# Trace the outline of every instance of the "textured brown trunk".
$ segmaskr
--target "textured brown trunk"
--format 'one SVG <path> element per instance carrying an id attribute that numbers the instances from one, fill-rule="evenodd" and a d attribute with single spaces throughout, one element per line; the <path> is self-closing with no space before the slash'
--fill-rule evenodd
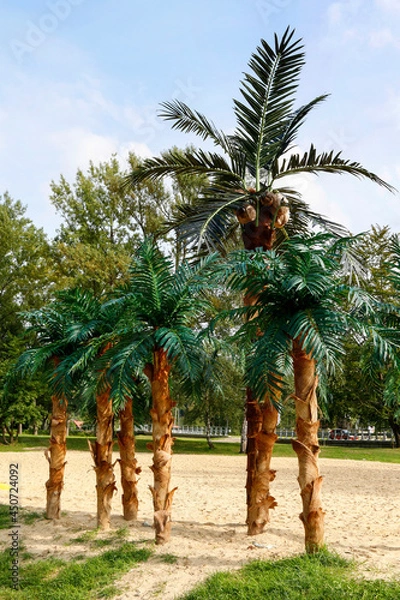
<path id="1" fill-rule="evenodd" d="M 113 440 L 113 414 L 112 403 L 110 399 L 110 391 L 109 390 L 97 396 L 96 401 L 97 411 L 96 438 L 95 442 L 89 442 L 89 447 L 93 458 L 96 475 L 97 515 L 97 526 L 104 530 L 110 529 L 110 525 L 111 503 L 113 495 L 116 490 L 115 479 L 112 460 Z"/>
<path id="2" fill-rule="evenodd" d="M 316 391 L 318 383 L 315 361 L 303 351 L 299 342 L 295 341 L 293 345 L 293 360 L 295 391 L 296 421 L 296 429 L 297 439 L 291 442 L 298 457 L 299 471 L 298 479 L 301 492 L 303 510 L 300 516 L 305 530 L 305 548 L 308 553 L 313 553 L 321 549 L 324 543 L 324 512 L 321 506 L 321 497 L 322 477 L 319 472 L 318 457 L 320 450 L 318 439 L 319 420 L 318 415 L 318 407 Z"/>
<path id="3" fill-rule="evenodd" d="M 257 399 L 253 397 L 252 392 L 250 388 L 246 388 L 246 410 L 247 432 L 247 443 L 246 448 L 247 460 L 246 471 L 247 469 L 246 490 L 247 516 L 246 523 L 249 524 L 249 514 L 250 500 L 252 492 L 253 482 L 255 477 L 257 460 L 257 455 L 256 438 L 261 429 L 262 421 L 261 410 Z"/>
<path id="4" fill-rule="evenodd" d="M 123 491 L 122 500 L 124 519 L 128 521 L 137 519 L 138 505 L 137 475 L 141 472 L 141 468 L 137 466 L 137 461 L 135 453 L 134 422 L 132 408 L 132 398 L 127 398 L 124 408 L 119 411 L 120 425 L 120 430 L 117 434 L 120 456 L 119 462 L 121 471 L 121 483 Z"/>
<path id="5" fill-rule="evenodd" d="M 258 414 L 258 421 L 260 425 L 255 437 L 255 443 L 253 464 L 254 472 L 251 479 L 251 485 L 248 490 L 248 511 L 247 515 L 248 535 L 255 535 L 263 532 L 266 525 L 269 521 L 269 510 L 274 508 L 277 504 L 274 497 L 270 495 L 270 484 L 275 478 L 276 471 L 270 468 L 273 449 L 277 436 L 275 432 L 278 419 L 278 412 L 267 398 L 261 408 L 257 402 Z"/>
<path id="6" fill-rule="evenodd" d="M 152 420 L 152 432 L 153 442 L 147 446 L 153 451 L 153 464 L 151 468 L 154 475 L 154 486 L 149 486 L 153 497 L 155 537 L 156 544 L 163 544 L 169 541 L 171 532 L 171 509 L 174 492 L 177 488 L 170 490 L 171 467 L 173 439 L 172 434 L 173 418 L 172 409 L 175 404 L 170 398 L 169 381 L 170 366 L 164 349 L 159 349 L 153 352 L 153 364 L 146 367 L 145 374 L 150 378 L 152 393 L 152 408 L 150 412 Z"/>
<path id="7" fill-rule="evenodd" d="M 251 390 L 247 388 L 246 395 L 247 444 L 247 479 L 246 483 L 247 501 L 247 516 L 248 534 L 252 535 L 262 533 L 265 526 L 269 521 L 269 509 L 276 507 L 275 499 L 269 495 L 269 484 L 275 477 L 275 471 L 270 470 L 270 463 L 274 444 L 277 438 L 275 433 L 278 415 L 276 410 L 271 406 L 269 400 L 264 401 L 261 409 L 258 400 L 253 395 Z M 284 227 L 289 217 L 289 209 L 281 206 L 283 198 L 280 194 L 269 192 L 259 196 L 258 208 L 248 205 L 238 210 L 236 215 L 242 229 L 242 240 L 246 250 L 254 250 L 258 247 L 269 251 L 273 246 L 276 239 L 276 229 Z M 248 306 L 254 304 L 257 299 L 247 294 L 244 299 L 244 304 Z M 253 193 L 257 190 L 246 190 Z"/>
<path id="8" fill-rule="evenodd" d="M 61 494 L 64 483 L 64 478 L 66 450 L 66 433 L 67 411 L 67 399 L 52 395 L 52 412 L 50 424 L 50 437 L 49 448 L 44 452 L 49 464 L 49 478 L 46 484 L 47 493 L 46 516 L 49 519 L 59 519 L 61 507 Z"/>

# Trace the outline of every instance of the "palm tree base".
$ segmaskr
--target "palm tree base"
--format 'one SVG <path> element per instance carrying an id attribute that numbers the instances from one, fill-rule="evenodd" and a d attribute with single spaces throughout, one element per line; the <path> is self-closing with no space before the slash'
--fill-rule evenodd
<path id="1" fill-rule="evenodd" d="M 46 484 L 47 493 L 46 514 L 46 519 L 59 519 L 61 511 L 60 501 L 64 482 L 64 478 L 66 450 L 66 434 L 67 412 L 67 401 L 55 395 L 52 398 L 52 406 L 51 429 L 49 448 L 44 452 L 49 464 L 49 478 Z"/>
<path id="2" fill-rule="evenodd" d="M 89 447 L 95 464 L 94 469 L 96 473 L 97 516 L 97 526 L 103 530 L 108 530 L 111 525 L 111 506 L 113 494 L 116 490 L 114 471 L 112 463 L 108 460 L 104 460 L 104 456 L 112 456 L 112 442 L 101 446 L 98 442 L 89 442 Z"/>
<path id="3" fill-rule="evenodd" d="M 141 473 L 141 468 L 137 466 L 137 460 L 135 456 L 135 451 L 134 424 L 132 408 L 132 399 L 128 398 L 124 407 L 119 411 L 120 423 L 120 430 L 117 435 L 120 457 L 119 461 L 121 472 L 121 484 L 123 491 L 122 499 L 123 513 L 123 518 L 127 521 L 137 520 L 138 505 L 137 475 Z"/>

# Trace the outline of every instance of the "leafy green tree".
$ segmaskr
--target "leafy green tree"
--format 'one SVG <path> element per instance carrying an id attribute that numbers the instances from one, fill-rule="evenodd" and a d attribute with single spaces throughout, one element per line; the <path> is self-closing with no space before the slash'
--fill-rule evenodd
<path id="1" fill-rule="evenodd" d="M 395 378 L 391 377 L 397 372 L 391 368 L 389 370 L 380 363 L 374 364 L 374 347 L 370 344 L 366 344 L 363 339 L 354 340 L 348 338 L 345 345 L 346 351 L 346 360 L 342 371 L 329 381 L 328 414 L 332 424 L 349 421 L 363 425 L 373 424 L 377 427 L 390 426 L 394 432 L 399 431 L 398 400 L 396 400 L 396 393 L 392 393 L 396 388 Z M 396 282 L 396 271 L 399 260 L 396 254 L 395 238 L 388 227 L 373 226 L 370 231 L 359 238 L 357 253 L 361 260 L 364 272 L 362 284 L 379 302 L 392 303 L 394 307 L 399 305 L 398 286 Z M 368 373 L 372 370 L 372 380 Z M 393 317 L 388 314 L 388 319 Z"/>
<path id="2" fill-rule="evenodd" d="M 118 341 L 105 352 L 98 369 L 107 368 L 107 377 L 114 403 L 120 403 L 130 393 L 136 377 L 144 372 L 151 386 L 152 406 L 150 413 L 152 420 L 152 441 L 154 485 L 150 488 L 153 496 L 156 543 L 163 544 L 169 540 L 171 527 L 171 506 L 175 489 L 170 490 L 171 466 L 173 439 L 172 435 L 174 403 L 170 394 L 170 376 L 173 366 L 183 377 L 195 378 L 201 368 L 201 362 L 198 337 L 192 328 L 208 304 L 203 291 L 214 284 L 212 267 L 217 257 L 210 257 L 193 266 L 183 262 L 175 272 L 173 263 L 163 256 L 153 240 L 146 240 L 136 251 L 130 271 L 130 280 L 116 294 L 116 299 L 109 302 L 120 305 L 124 315 L 114 333 Z"/>
<path id="3" fill-rule="evenodd" d="M 3 431 L 8 431 L 9 437 L 12 441 L 17 423 L 28 424 L 32 421 L 37 421 L 42 416 L 49 398 L 41 384 L 32 382 L 28 383 L 22 382 L 6 395 L 3 388 L 7 371 L 13 361 L 25 348 L 25 342 L 21 336 L 24 330 L 24 321 L 20 312 L 37 308 L 51 295 L 52 286 L 52 272 L 48 240 L 42 229 L 38 229 L 25 215 L 26 210 L 20 201 L 13 200 L 7 192 L 0 199 L 0 371 L 2 375 L 0 385 L 0 425 Z"/>
<path id="4" fill-rule="evenodd" d="M 74 182 L 70 184 L 62 175 L 58 183 L 52 182 L 50 199 L 63 220 L 55 242 L 54 254 L 56 259 L 58 288 L 82 287 L 91 289 L 96 296 L 100 296 L 126 279 L 131 256 L 137 246 L 146 235 L 158 232 L 168 213 L 170 202 L 170 196 L 161 182 L 146 182 L 138 184 L 130 192 L 123 191 L 121 184 L 126 175 L 115 156 L 108 161 L 95 166 L 92 162 L 86 173 L 79 169 Z M 129 168 L 133 169 L 141 166 L 141 160 L 132 153 L 128 159 Z"/>

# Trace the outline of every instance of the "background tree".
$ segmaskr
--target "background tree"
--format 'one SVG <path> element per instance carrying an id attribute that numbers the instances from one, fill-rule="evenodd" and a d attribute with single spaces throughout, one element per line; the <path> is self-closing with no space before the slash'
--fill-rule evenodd
<path id="1" fill-rule="evenodd" d="M 44 405 L 50 401 L 50 396 L 38 381 L 26 382 L 22 381 L 5 395 L 3 391 L 5 376 L 12 363 L 25 348 L 25 342 L 21 336 L 24 330 L 24 321 L 20 312 L 39 308 L 49 297 L 53 288 L 52 272 L 48 240 L 42 229 L 36 227 L 25 215 L 26 210 L 20 201 L 13 200 L 7 192 L 0 199 L 0 378 L 0 423 L 3 433 L 8 432 L 9 442 L 13 440 L 18 422 L 26 425 L 41 418 L 46 409 Z"/>
<path id="2" fill-rule="evenodd" d="M 345 342 L 346 358 L 342 371 L 329 381 L 328 412 L 331 425 L 358 425 L 364 428 L 371 423 L 378 428 L 391 427 L 396 436 L 396 430 L 399 426 L 396 414 L 396 395 L 385 391 L 385 381 L 388 371 L 379 364 L 377 373 L 371 362 L 374 356 L 373 346 L 364 343 L 363 339 L 355 340 L 348 337 Z M 392 274 L 396 270 L 398 262 L 393 245 L 393 236 L 389 227 L 372 226 L 370 231 L 358 238 L 357 251 L 363 270 L 362 286 L 379 301 L 399 305 L 398 292 Z M 393 379 L 389 381 L 387 390 L 394 390 L 396 386 Z M 372 381 L 368 374 L 370 367 L 373 371 Z"/>
<path id="3" fill-rule="evenodd" d="M 96 296 L 100 296 L 114 287 L 126 278 L 131 256 L 137 246 L 146 235 L 158 232 L 169 210 L 170 196 L 161 182 L 143 182 L 128 192 L 122 190 L 121 184 L 126 175 L 115 156 L 108 161 L 95 166 L 92 162 L 86 173 L 79 169 L 74 182 L 70 184 L 62 175 L 58 184 L 52 181 L 50 199 L 63 220 L 59 232 L 54 241 L 54 254 L 57 266 L 58 288 L 77 287 L 92 289 Z M 131 152 L 128 159 L 129 169 L 136 168 L 141 164 L 141 160 Z"/>

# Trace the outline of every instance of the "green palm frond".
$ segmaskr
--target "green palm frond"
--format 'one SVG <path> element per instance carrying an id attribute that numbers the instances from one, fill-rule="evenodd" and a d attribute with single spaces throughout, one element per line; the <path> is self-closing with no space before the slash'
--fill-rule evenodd
<path id="1" fill-rule="evenodd" d="M 169 102 L 161 103 L 162 109 L 158 114 L 165 120 L 173 121 L 172 128 L 187 133 L 193 132 L 204 140 L 208 138 L 212 139 L 217 146 L 221 147 L 221 149 L 229 155 L 231 148 L 229 139 L 223 132 L 218 130 L 212 122 L 199 112 L 191 109 L 183 102 L 177 100 Z"/>
<path id="2" fill-rule="evenodd" d="M 229 188 L 242 187 L 244 184 L 243 178 L 237 173 L 233 172 L 229 163 L 224 157 L 216 153 L 204 151 L 200 149 L 191 150 L 191 149 L 180 151 L 173 149 L 163 153 L 161 157 L 148 159 L 143 162 L 143 165 L 134 170 L 130 175 L 125 178 L 123 185 L 127 187 L 133 186 L 146 179 L 151 180 L 156 180 L 166 176 L 186 174 L 203 174 L 211 178 L 214 183 L 226 186 Z"/>
<path id="3" fill-rule="evenodd" d="M 311 144 L 310 150 L 302 155 L 298 154 L 293 154 L 288 158 L 284 158 L 279 165 L 278 159 L 275 163 L 272 175 L 274 181 L 284 177 L 301 173 L 308 173 L 317 174 L 321 172 L 337 174 L 349 174 L 359 178 L 366 178 L 374 182 L 392 192 L 397 190 L 378 176 L 365 168 L 359 163 L 341 158 L 341 152 L 334 153 L 334 151 L 318 154 L 313 144 Z"/>
<path id="4" fill-rule="evenodd" d="M 238 125 L 236 136 L 247 157 L 248 163 L 252 165 L 253 174 L 256 180 L 256 189 L 259 189 L 261 169 L 270 164 L 275 157 L 281 141 L 284 125 L 292 112 L 295 93 L 297 89 L 301 69 L 304 64 L 304 54 L 300 40 L 293 41 L 294 31 L 287 28 L 280 41 L 275 34 L 275 44 L 273 49 L 263 40 L 249 61 L 250 73 L 246 73 L 242 82 L 241 93 L 244 101 L 234 100 L 235 109 Z"/>
<path id="5" fill-rule="evenodd" d="M 141 377 L 142 371 L 147 362 L 151 361 L 151 357 L 154 346 L 154 332 L 150 329 L 146 332 L 142 332 L 138 335 L 128 335 L 125 339 L 121 339 L 119 343 L 98 358 L 97 365 L 98 372 L 104 373 L 104 380 L 110 388 L 110 393 L 114 405 L 123 405 L 125 401 L 126 396 L 134 396 L 137 384 L 137 379 Z"/>
<path id="6" fill-rule="evenodd" d="M 295 31 L 287 28 L 281 37 L 275 36 L 271 46 L 264 39 L 252 55 L 240 86 L 240 99 L 234 99 L 234 112 L 237 124 L 233 135 L 227 135 L 218 129 L 210 119 L 180 101 L 165 102 L 162 106 L 161 117 L 173 123 L 173 128 L 186 133 L 194 133 L 204 140 L 211 140 L 222 150 L 222 154 L 189 148 L 182 152 L 175 149 L 162 153 L 160 158 L 147 159 L 142 166 L 132 172 L 125 180 L 125 186 L 133 186 L 144 179 L 156 179 L 184 174 L 204 174 L 209 182 L 200 193 L 197 202 L 178 206 L 166 227 L 176 229 L 180 238 L 185 240 L 191 248 L 200 251 L 222 251 L 237 229 L 236 211 L 250 204 L 258 210 L 264 194 L 277 187 L 282 178 L 300 173 L 320 174 L 320 172 L 349 174 L 361 178 L 366 178 L 394 192 L 393 187 L 357 162 L 343 159 L 340 152 L 325 152 L 318 154 L 313 145 L 308 152 L 291 154 L 299 130 L 312 110 L 326 100 L 327 94 L 320 95 L 295 110 L 294 103 L 302 68 L 305 64 L 302 40 L 294 38 Z M 348 235 L 344 228 L 311 210 L 300 198 L 300 194 L 282 190 L 290 210 L 291 218 L 285 229 L 275 232 L 278 245 L 288 235 L 301 233 L 316 225 L 336 235 Z"/>
<path id="7" fill-rule="evenodd" d="M 236 290 L 244 290 L 255 299 L 254 305 L 240 310 L 240 318 L 245 313 L 245 322 L 235 336 L 250 345 L 247 364 L 248 382 L 260 398 L 266 393 L 272 394 L 288 371 L 287 360 L 291 353 L 291 344 L 295 342 L 316 361 L 321 376 L 326 376 L 340 366 L 343 358 L 343 340 L 347 334 L 352 334 L 359 343 L 369 343 L 373 349 L 369 362 L 369 370 L 372 377 L 377 369 L 395 360 L 400 348 L 399 321 L 392 307 L 376 300 L 365 290 L 355 285 L 350 286 L 345 280 L 349 274 L 343 271 L 343 258 L 341 250 L 345 253 L 356 244 L 357 240 L 339 240 L 335 237 L 323 233 L 309 237 L 293 238 L 282 243 L 278 250 L 248 252 L 240 251 L 232 253 L 226 272 L 229 284 Z"/>
<path id="8" fill-rule="evenodd" d="M 155 341 L 157 346 L 164 348 L 167 353 L 168 360 L 172 363 L 176 363 L 176 367 L 183 378 L 195 379 L 201 368 L 201 354 L 199 348 L 199 342 L 197 337 L 193 331 L 187 327 L 179 326 L 172 328 L 159 328 L 155 333 Z"/>

